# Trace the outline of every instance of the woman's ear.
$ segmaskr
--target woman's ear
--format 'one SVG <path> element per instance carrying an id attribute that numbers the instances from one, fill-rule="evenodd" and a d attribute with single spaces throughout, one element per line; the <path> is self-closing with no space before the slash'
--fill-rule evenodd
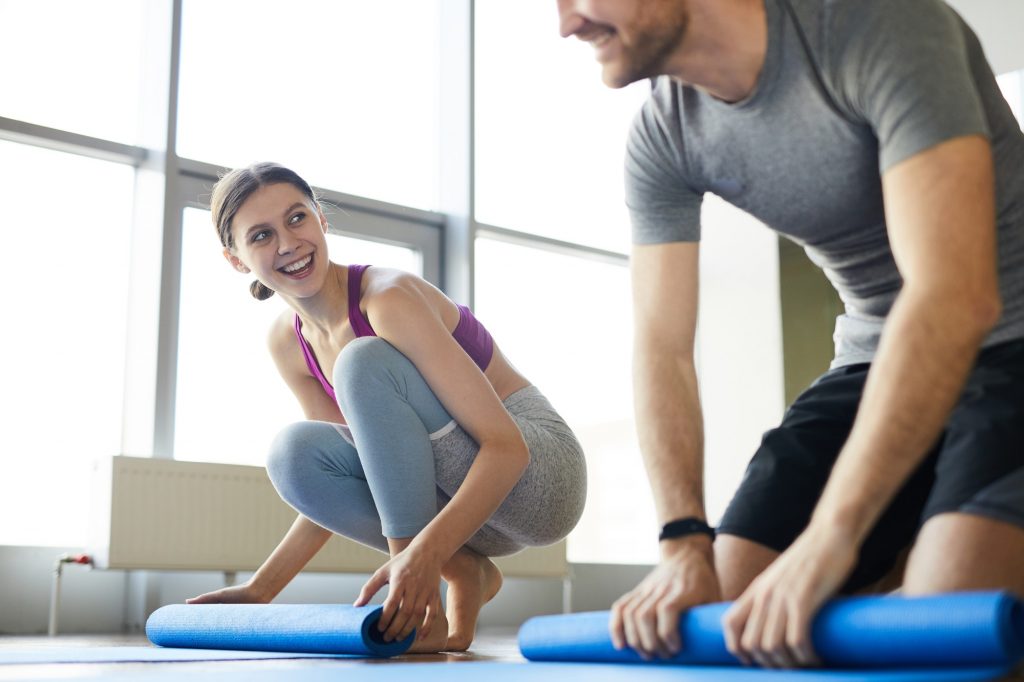
<path id="1" fill-rule="evenodd" d="M 250 272 L 250 270 L 238 257 L 233 254 L 229 248 L 224 248 L 223 255 L 233 268 L 239 272 L 244 274 Z"/>
<path id="2" fill-rule="evenodd" d="M 324 234 L 328 234 L 329 224 L 325 215 L 322 209 L 318 209 L 318 213 L 321 225 L 321 228 Z"/>

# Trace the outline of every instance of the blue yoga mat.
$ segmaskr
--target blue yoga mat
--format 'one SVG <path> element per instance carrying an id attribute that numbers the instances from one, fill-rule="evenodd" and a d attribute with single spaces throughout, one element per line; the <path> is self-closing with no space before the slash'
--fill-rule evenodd
<path id="1" fill-rule="evenodd" d="M 343 657 L 338 655 L 286 652 L 245 651 L 218 649 L 170 648 L 154 646 L 92 646 L 70 645 L 64 646 L 48 645 L 20 648 L 6 647 L 0 648 L 0 665 L 49 664 L 94 663 L 174 663 L 179 662 L 293 659 L 299 658 L 338 659 Z M 346 657 L 350 660 L 360 660 L 353 657 Z"/>
<path id="2" fill-rule="evenodd" d="M 190 667 L 187 671 L 176 665 L 157 666 L 141 675 L 137 668 L 129 668 L 122 672 L 105 668 L 93 678 L 79 667 L 74 673 L 75 680 L 90 679 L 114 680 L 179 681 L 185 678 L 190 682 L 327 682 L 558 682 L 581 680 L 588 682 L 986 682 L 998 678 L 1001 671 L 978 669 L 880 671 L 834 671 L 808 670 L 790 671 L 712 667 L 637 666 L 630 664 L 464 662 L 444 663 L 395 663 L 370 665 L 350 662 L 304 665 L 300 661 L 278 662 L 271 667 L 248 666 L 244 669 L 232 669 L 219 666 Z"/>
<path id="3" fill-rule="evenodd" d="M 812 644 L 827 668 L 925 668 L 993 666 L 1008 669 L 1024 657 L 1024 604 L 1006 593 L 978 592 L 911 598 L 896 596 L 838 598 L 821 609 L 812 626 Z M 526 658 L 536 661 L 642 662 L 640 656 L 630 649 L 615 650 L 608 633 L 609 611 L 538 617 L 526 621 L 519 633 L 519 648 Z M 740 664 L 726 649 L 720 620 L 730 603 L 697 606 L 680 616 L 680 628 L 683 650 L 673 658 L 660 662 L 704 666 Z"/>
<path id="4" fill-rule="evenodd" d="M 176 604 L 160 608 L 151 615 L 146 624 L 146 632 L 151 642 L 159 646 L 197 648 L 332 654 L 348 654 L 377 657 L 388 657 L 402 654 L 413 644 L 415 632 L 402 641 L 384 642 L 376 626 L 382 610 L 380 606 L 355 607 L 337 604 Z"/>

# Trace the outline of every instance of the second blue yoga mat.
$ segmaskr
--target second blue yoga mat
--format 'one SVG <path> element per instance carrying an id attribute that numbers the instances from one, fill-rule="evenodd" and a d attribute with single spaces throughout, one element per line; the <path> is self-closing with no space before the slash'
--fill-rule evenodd
<path id="1" fill-rule="evenodd" d="M 336 604 L 209 604 L 196 605 L 176 604 L 160 608 L 151 615 L 146 624 L 146 633 L 152 643 L 166 647 L 176 647 L 354 655 L 388 657 L 402 654 L 411 646 L 415 633 L 402 641 L 384 642 L 377 627 L 381 611 L 381 606 L 354 607 Z"/>
<path id="2" fill-rule="evenodd" d="M 1008 593 L 991 593 L 966 593 L 913 598 L 894 596 L 845 598 L 832 601 L 819 612 L 812 629 L 813 646 L 827 668 L 867 668 L 1000 666 L 1008 669 L 1024 657 L 1024 605 Z M 615 650 L 608 633 L 609 612 L 586 613 L 538 617 L 528 620 L 519 631 L 519 643 L 522 654 L 532 661 L 641 662 L 640 658 L 632 649 Z M 667 663 L 698 665 L 736 665 L 740 664 L 725 648 L 721 619 L 729 603 L 696 606 L 679 619 L 683 650 Z"/>

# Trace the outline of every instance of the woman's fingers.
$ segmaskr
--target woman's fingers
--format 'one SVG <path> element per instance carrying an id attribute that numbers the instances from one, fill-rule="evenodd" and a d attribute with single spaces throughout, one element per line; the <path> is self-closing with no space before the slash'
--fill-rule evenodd
<path id="1" fill-rule="evenodd" d="M 370 576 L 372 577 L 364 584 L 353 606 L 365 606 L 369 601 L 383 586 L 389 582 L 389 575 L 386 569 L 386 565 Z M 382 621 L 384 621 L 384 616 L 382 615 Z M 387 619 L 390 621 L 390 614 Z M 387 608 L 384 613 L 387 614 Z"/>

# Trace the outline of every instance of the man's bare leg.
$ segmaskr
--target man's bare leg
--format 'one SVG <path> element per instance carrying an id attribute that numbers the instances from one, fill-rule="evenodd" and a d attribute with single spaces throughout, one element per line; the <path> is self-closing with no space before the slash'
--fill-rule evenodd
<path id="1" fill-rule="evenodd" d="M 905 576 L 903 593 L 920 595 L 967 590 L 989 590 L 1006 589 L 1024 598 L 1024 529 L 1010 523 L 971 514 L 952 512 L 933 517 L 922 528 L 910 556 Z"/>
<path id="2" fill-rule="evenodd" d="M 737 599 L 757 576 L 767 568 L 781 553 L 759 543 L 734 535 L 722 533 L 717 536 L 714 543 L 714 560 L 723 600 L 730 601 Z"/>
<path id="3" fill-rule="evenodd" d="M 781 554 L 775 550 L 759 543 L 729 534 L 720 534 L 714 543 L 715 563 L 723 600 L 730 601 L 737 599 L 761 572 L 762 572 Z M 900 588 L 909 550 L 901 552 L 892 568 L 888 573 L 876 582 L 858 590 L 858 594 L 874 594 L 888 592 Z"/>

